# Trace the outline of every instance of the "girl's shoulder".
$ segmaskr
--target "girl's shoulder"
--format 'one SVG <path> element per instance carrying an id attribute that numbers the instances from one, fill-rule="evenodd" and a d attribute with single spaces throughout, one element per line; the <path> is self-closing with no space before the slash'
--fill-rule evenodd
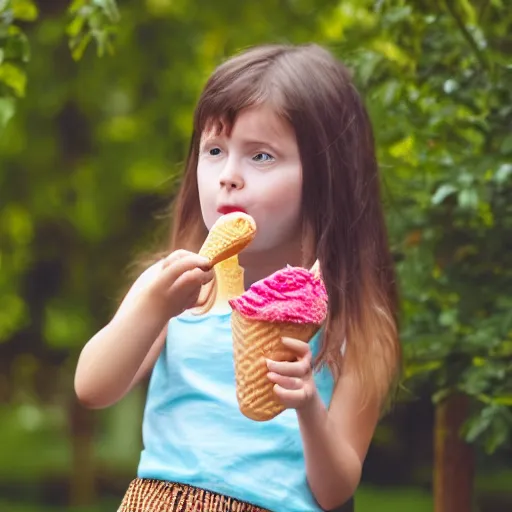
<path id="1" fill-rule="evenodd" d="M 206 312 L 202 312 L 199 307 L 189 309 L 170 320 L 169 325 L 176 323 L 218 323 L 223 320 L 229 322 L 230 322 L 232 309 L 228 305 L 223 306 L 215 306 Z"/>

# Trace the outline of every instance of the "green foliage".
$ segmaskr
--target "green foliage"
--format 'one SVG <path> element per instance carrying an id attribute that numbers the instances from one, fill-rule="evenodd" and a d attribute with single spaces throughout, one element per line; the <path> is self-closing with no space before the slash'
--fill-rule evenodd
<path id="1" fill-rule="evenodd" d="M 38 13 L 37 8 L 32 0 L 0 0 L 0 134 L 15 112 L 15 100 L 25 95 L 26 85 L 26 77 L 25 66 L 30 57 L 30 47 L 25 34 L 18 25 L 19 22 L 30 22 L 36 20 Z"/>
<path id="2" fill-rule="evenodd" d="M 34 0 L 0 0 L 0 134 L 15 113 L 16 100 L 25 96 L 26 88 L 26 66 L 30 59 L 31 53 L 30 45 L 25 31 L 21 27 L 24 23 L 37 21 L 39 13 L 38 8 Z M 74 59 L 79 60 L 91 41 L 96 42 L 98 56 L 113 52 L 113 40 L 120 17 L 117 5 L 115 0 L 70 0 L 70 5 L 68 10 L 69 18 L 66 29 L 69 39 L 69 45 Z"/>
<path id="3" fill-rule="evenodd" d="M 488 452 L 510 442 L 512 427 L 510 411 L 512 394 L 512 247 L 510 241 L 512 222 L 512 134 L 512 68 L 510 36 L 512 29 L 512 15 L 502 2 L 473 1 L 413 4 L 402 1 L 380 1 L 354 4 L 343 2 L 326 16 L 326 37 L 337 44 L 337 54 L 352 65 L 359 88 L 365 93 L 375 127 L 384 184 L 391 238 L 399 260 L 398 267 L 402 298 L 402 337 L 406 356 L 408 385 L 425 384 L 436 401 L 457 389 L 474 397 L 474 415 L 467 430 L 469 441 L 482 440 Z"/>
<path id="4" fill-rule="evenodd" d="M 509 297 L 512 284 L 512 255 L 509 232 L 512 227 L 512 186 L 510 163 L 512 159 L 509 143 L 512 120 L 511 64 L 507 56 L 510 50 L 509 34 L 512 23 L 510 12 L 500 3 L 477 2 L 449 3 L 440 10 L 408 9 L 407 17 L 404 10 L 382 1 L 382 13 L 394 36 L 394 42 L 409 58 L 409 62 L 385 67 L 372 74 L 367 86 L 372 97 L 380 96 L 379 107 L 386 109 L 385 120 L 393 119 L 393 126 L 382 132 L 379 144 L 384 165 L 389 167 L 387 183 L 391 194 L 390 223 L 394 239 L 404 258 L 399 265 L 404 310 L 402 331 L 411 377 L 427 372 L 434 398 L 441 399 L 456 388 L 475 398 L 475 414 L 467 430 L 467 438 L 472 441 L 482 438 L 489 452 L 510 441 L 512 390 L 512 302 Z"/>
<path id="5" fill-rule="evenodd" d="M 74 59 L 79 60 L 89 44 L 93 39 L 97 44 L 97 48 L 98 56 L 102 56 L 107 52 L 112 54 L 114 49 L 112 40 L 116 30 L 116 26 L 120 18 L 119 12 L 115 0 L 73 0 L 69 9 L 72 18 L 67 27 L 67 33 L 70 38 L 70 45 Z"/>

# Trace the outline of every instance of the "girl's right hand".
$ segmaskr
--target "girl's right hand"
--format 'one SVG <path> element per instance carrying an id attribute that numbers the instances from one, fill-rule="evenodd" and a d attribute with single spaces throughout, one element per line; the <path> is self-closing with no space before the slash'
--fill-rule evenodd
<path id="1" fill-rule="evenodd" d="M 144 283 L 140 290 L 141 296 L 150 303 L 151 308 L 164 315 L 166 320 L 179 314 L 195 305 L 198 299 L 202 286 L 208 283 L 213 279 L 214 273 L 210 267 L 207 259 L 194 253 L 184 250 L 177 250 L 148 269 L 139 279 L 143 279 Z"/>

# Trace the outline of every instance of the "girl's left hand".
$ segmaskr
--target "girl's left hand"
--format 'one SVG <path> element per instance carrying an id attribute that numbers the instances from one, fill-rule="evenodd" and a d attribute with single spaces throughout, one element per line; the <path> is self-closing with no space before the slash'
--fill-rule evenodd
<path id="1" fill-rule="evenodd" d="M 297 355 L 297 361 L 291 362 L 279 362 L 267 359 L 267 366 L 269 370 L 268 377 L 274 384 L 274 392 L 286 408 L 300 409 L 309 404 L 316 397 L 317 391 L 312 372 L 312 356 L 309 344 L 296 339 L 283 337 L 282 340 L 283 344 Z"/>

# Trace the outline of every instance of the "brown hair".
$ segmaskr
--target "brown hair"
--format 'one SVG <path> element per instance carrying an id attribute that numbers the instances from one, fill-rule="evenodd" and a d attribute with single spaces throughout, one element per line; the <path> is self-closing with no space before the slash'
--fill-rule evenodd
<path id="1" fill-rule="evenodd" d="M 303 172 L 302 214 L 305 240 L 311 241 L 303 255 L 303 265 L 309 267 L 318 257 L 329 298 L 329 308 L 322 345 L 315 364 L 327 363 L 335 375 L 339 375 L 341 364 L 355 372 L 368 398 L 372 397 L 384 401 L 393 383 L 397 382 L 401 359 L 397 325 L 397 293 L 394 273 L 380 197 L 380 188 L 372 128 L 367 112 L 346 68 L 326 50 L 316 45 L 293 46 L 273 45 L 253 48 L 232 58 L 218 67 L 208 81 L 198 103 L 195 113 L 193 131 L 184 177 L 175 205 L 170 249 L 183 248 L 197 252 L 206 236 L 207 231 L 201 215 L 196 171 L 201 133 L 214 123 L 221 129 L 230 129 L 242 109 L 263 104 L 269 105 L 294 127 L 300 153 Z M 343 358 L 339 355 L 346 339 L 346 352 Z"/>

